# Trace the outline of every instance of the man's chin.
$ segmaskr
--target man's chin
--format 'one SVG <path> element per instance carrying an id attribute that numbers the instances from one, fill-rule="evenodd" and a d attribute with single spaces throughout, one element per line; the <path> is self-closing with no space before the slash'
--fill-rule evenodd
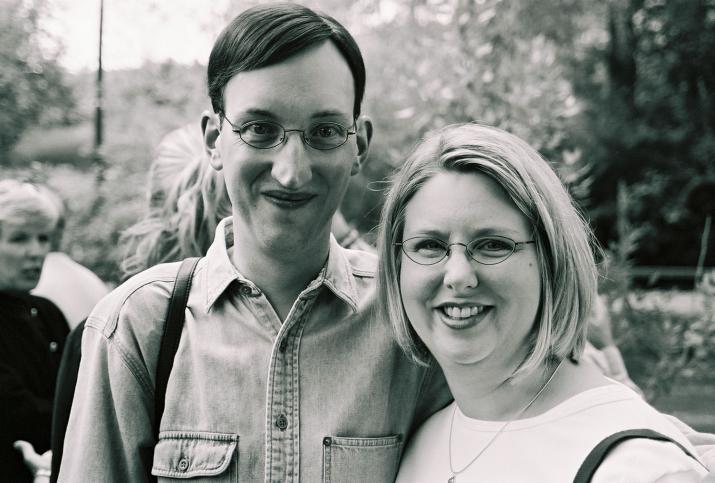
<path id="1" fill-rule="evenodd" d="M 307 253 L 316 253 L 329 244 L 329 234 L 306 233 L 299 230 L 282 229 L 264 233 L 263 244 L 273 253 L 276 258 L 284 258 L 294 256 L 302 256 Z M 300 228 L 298 225 L 293 227 Z"/>

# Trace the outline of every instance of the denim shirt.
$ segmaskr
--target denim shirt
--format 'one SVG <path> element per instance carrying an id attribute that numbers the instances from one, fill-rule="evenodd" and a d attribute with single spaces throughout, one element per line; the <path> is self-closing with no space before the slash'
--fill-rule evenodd
<path id="1" fill-rule="evenodd" d="M 87 321 L 82 346 L 83 353 L 59 478 L 59 482 L 142 482 L 157 477 L 159 481 L 264 482 L 393 482 L 405 441 L 415 427 L 452 399 L 438 366 L 422 367 L 411 362 L 394 342 L 388 321 L 376 319 L 374 312 L 375 255 L 342 248 L 331 237 L 330 254 L 324 269 L 299 295 L 285 321 L 281 321 L 260 288 L 239 273 L 228 257 L 233 240 L 230 218 L 220 223 L 213 245 L 197 267 L 187 304 L 185 325 L 168 386 L 158 443 L 153 436 L 154 378 L 165 313 L 179 264 L 161 264 L 128 280 L 100 302 Z"/>

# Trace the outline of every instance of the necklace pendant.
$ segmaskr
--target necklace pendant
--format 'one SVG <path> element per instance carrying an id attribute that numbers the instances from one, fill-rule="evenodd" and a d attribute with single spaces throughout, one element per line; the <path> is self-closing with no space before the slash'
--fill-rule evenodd
<path id="1" fill-rule="evenodd" d="M 448 480 L 448 482 L 446 483 L 455 483 L 456 479 L 456 475 L 452 475 Z"/>

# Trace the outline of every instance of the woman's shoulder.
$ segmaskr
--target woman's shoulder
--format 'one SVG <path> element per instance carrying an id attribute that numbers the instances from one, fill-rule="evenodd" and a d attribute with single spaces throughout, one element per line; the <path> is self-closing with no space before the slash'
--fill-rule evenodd
<path id="1" fill-rule="evenodd" d="M 707 472 L 703 466 L 674 443 L 643 438 L 634 438 L 620 444 L 611 451 L 595 473 L 592 481 L 596 483 L 611 482 L 645 483 L 662 482 L 700 482 Z"/>
<path id="2" fill-rule="evenodd" d="M 647 429 L 661 434 L 684 446 L 692 455 L 697 453 L 682 433 L 667 416 L 661 413 L 630 388 L 616 381 L 608 380 L 607 384 L 585 390 L 573 396 L 554 409 L 551 415 L 558 424 L 570 423 L 579 426 L 585 441 L 591 440 L 590 447 L 619 431 Z M 639 437 L 627 440 L 617 445 L 607 456 L 594 475 L 593 482 L 682 482 L 699 481 L 707 473 L 703 466 L 675 443 Z"/>

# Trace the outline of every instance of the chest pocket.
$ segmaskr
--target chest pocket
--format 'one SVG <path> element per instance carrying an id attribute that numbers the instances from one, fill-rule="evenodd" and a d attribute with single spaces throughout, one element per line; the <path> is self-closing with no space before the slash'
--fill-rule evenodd
<path id="1" fill-rule="evenodd" d="M 238 483 L 238 435 L 225 433 L 166 431 L 159 434 L 159 440 L 154 450 L 152 475 L 157 476 L 159 482 L 166 482 L 191 478 L 191 482 L 232 483 Z"/>
<path id="2" fill-rule="evenodd" d="M 376 438 L 327 437 L 323 438 L 323 483 L 351 483 L 355 482 L 388 483 L 394 482 L 396 476 L 402 442 L 399 435 Z"/>

